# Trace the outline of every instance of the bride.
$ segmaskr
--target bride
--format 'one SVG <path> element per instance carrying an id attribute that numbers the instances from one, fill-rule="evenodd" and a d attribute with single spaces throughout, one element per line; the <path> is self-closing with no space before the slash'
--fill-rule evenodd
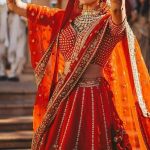
<path id="1" fill-rule="evenodd" d="M 150 129 L 148 128 L 150 124 L 149 116 L 150 102 L 150 95 L 148 94 L 150 87 L 150 79 L 141 55 L 139 46 L 130 28 L 127 23 L 125 12 L 125 0 L 112 0 L 108 1 L 100 0 L 69 0 L 68 4 L 65 10 L 45 7 L 33 4 L 27 4 L 20 1 L 22 0 L 7 0 L 9 9 L 28 19 L 30 52 L 33 67 L 38 88 L 34 109 L 34 134 L 32 144 L 32 150 L 91 150 L 122 150 L 139 149 L 144 150 L 149 149 L 150 141 Z"/>

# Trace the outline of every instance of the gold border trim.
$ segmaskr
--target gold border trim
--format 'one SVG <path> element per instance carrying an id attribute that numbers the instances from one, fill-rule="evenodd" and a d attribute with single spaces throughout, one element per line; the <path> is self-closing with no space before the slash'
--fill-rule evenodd
<path id="1" fill-rule="evenodd" d="M 126 25 L 126 29 L 127 37 L 129 52 L 130 60 L 131 64 L 132 72 L 134 83 L 135 88 L 138 100 L 139 105 L 141 110 L 144 117 L 150 118 L 150 113 L 147 108 L 146 103 L 145 104 L 142 92 L 140 81 L 138 73 L 138 69 L 136 61 L 135 50 L 135 37 L 132 30 L 131 29 L 127 21 L 127 19 L 125 23 Z"/>
<path id="2" fill-rule="evenodd" d="M 78 62 L 76 66 L 65 83 L 63 86 L 62 83 L 64 83 L 61 79 L 61 82 L 57 85 L 60 85 L 56 88 L 57 90 L 58 88 L 59 92 L 58 94 L 56 89 L 53 96 L 52 97 L 49 104 L 48 103 L 48 108 L 46 114 L 43 118 L 43 120 L 40 126 L 35 133 L 33 138 L 32 145 L 32 150 L 37 150 L 42 145 L 44 138 L 44 134 L 45 132 L 49 127 L 51 123 L 55 117 L 57 113 L 58 108 L 62 101 L 67 97 L 74 87 L 86 69 L 90 62 L 94 56 L 102 40 L 104 33 L 105 33 L 108 21 L 107 21 L 104 27 L 104 29 L 102 33 L 101 34 L 101 30 L 97 32 L 94 32 L 98 34 L 97 37 L 93 42 L 87 49 L 84 53 L 83 55 Z M 61 87 L 61 88 L 59 91 L 59 87 Z M 94 45 L 95 43 L 95 47 L 94 49 Z M 56 92 L 57 94 L 56 96 L 55 94 Z M 87 41 L 83 42 L 86 43 L 86 42 Z M 95 50 L 95 52 L 92 51 Z M 98 21 L 97 24 L 99 23 Z M 93 28 L 94 30 L 94 27 Z"/>

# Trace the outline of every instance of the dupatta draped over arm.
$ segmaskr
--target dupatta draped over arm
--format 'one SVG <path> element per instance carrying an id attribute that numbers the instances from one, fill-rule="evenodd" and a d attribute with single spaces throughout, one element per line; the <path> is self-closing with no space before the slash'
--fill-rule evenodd
<path id="1" fill-rule="evenodd" d="M 58 48 L 58 38 L 61 28 L 78 14 L 79 14 L 78 5 L 78 0 L 73 0 L 68 3 L 66 11 L 58 9 L 52 9 L 31 4 L 28 5 L 27 14 L 28 12 L 29 41 L 31 60 L 34 71 L 38 89 L 34 109 L 34 129 L 35 133 L 33 138 L 32 149 L 41 149 L 43 140 L 47 133 L 47 131 L 56 115 L 58 109 L 61 102 L 72 90 L 94 56 L 101 43 L 108 24 L 109 13 L 104 16 L 100 21 L 95 24 L 90 33 L 87 33 L 87 37 L 82 47 L 77 61 L 74 62 L 71 66 L 71 73 L 68 73 L 61 82 L 57 75 L 63 75 L 64 65 L 64 60 Z M 150 88 L 150 78 L 148 72 L 141 54 L 140 48 L 128 24 L 126 22 L 126 35 L 114 48 L 110 58 L 104 69 L 105 76 L 111 87 L 111 89 L 114 95 L 113 100 L 118 113 L 124 124 L 124 126 L 129 135 L 129 137 L 133 150 L 138 145 L 142 150 L 146 150 L 150 144 L 150 121 L 149 117 L 150 105 L 150 96 L 149 92 Z"/>

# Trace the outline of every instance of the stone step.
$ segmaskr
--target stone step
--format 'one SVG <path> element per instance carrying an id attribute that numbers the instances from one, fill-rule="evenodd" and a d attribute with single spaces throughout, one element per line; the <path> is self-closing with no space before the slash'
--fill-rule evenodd
<path id="1" fill-rule="evenodd" d="M 20 82 L 24 83 L 25 82 L 29 82 L 30 80 L 31 83 L 35 83 L 35 77 L 33 73 L 31 74 L 32 73 L 28 74 L 24 73 L 19 76 Z"/>
<path id="2" fill-rule="evenodd" d="M 33 74 L 34 72 L 32 68 L 31 63 L 29 63 L 25 65 L 24 68 L 23 73 L 26 74 Z"/>
<path id="3" fill-rule="evenodd" d="M 18 116 L 20 117 L 15 117 L 0 119 L 0 132 L 11 131 L 21 130 L 19 131 L 23 130 L 32 130 L 33 126 L 32 128 L 33 117 L 31 116 L 20 116 L 22 117 Z"/>
<path id="4" fill-rule="evenodd" d="M 5 93 L 1 93 L 0 96 L 0 105 L 3 104 L 1 105 L 12 104 L 32 104 L 33 106 L 35 99 L 35 94 L 29 94 L 31 93 L 27 94 L 13 94 Z"/>
<path id="5" fill-rule="evenodd" d="M 33 134 L 33 131 L 15 131 L 13 132 L 5 132 L 7 133 L 0 132 L 0 149 L 4 150 L 5 149 L 23 149 L 21 148 L 25 149 L 29 149 L 31 147 L 31 143 Z"/>
<path id="6" fill-rule="evenodd" d="M 27 82 L 16 82 L 18 83 L 14 82 L 0 82 L 0 95 L 3 94 L 35 94 L 36 92 L 36 87 L 34 83 L 35 82 L 31 82 L 29 81 Z"/>
<path id="7" fill-rule="evenodd" d="M 5 118 L 17 116 L 27 116 L 32 115 L 33 109 L 33 105 L 29 104 L 16 104 L 18 105 L 14 104 L 7 104 L 5 105 L 0 105 L 0 118 Z"/>
<path id="8" fill-rule="evenodd" d="M 32 68 L 29 66 L 25 67 L 25 69 L 23 71 L 24 74 L 33 74 L 34 73 Z"/>

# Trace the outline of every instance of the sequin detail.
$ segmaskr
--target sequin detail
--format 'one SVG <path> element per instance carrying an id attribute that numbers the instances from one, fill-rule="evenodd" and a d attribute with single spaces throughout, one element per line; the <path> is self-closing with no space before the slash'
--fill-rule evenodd
<path id="1" fill-rule="evenodd" d="M 94 116 L 94 110 L 95 112 L 94 107 L 94 96 L 93 87 L 91 87 L 91 95 L 92 107 L 91 105 L 92 109 L 92 144 L 91 149 L 94 150 L 94 129 L 95 131 L 94 126 L 94 121 L 95 123 L 94 119 L 95 121 Z"/>
<path id="2" fill-rule="evenodd" d="M 80 89 L 77 89 L 75 95 L 73 102 L 73 103 L 70 113 L 67 123 L 64 133 L 64 135 L 63 135 L 61 143 L 59 149 L 62 149 L 63 140 L 64 140 L 67 130 L 70 120 L 73 110 L 75 102 L 77 97 L 78 91 Z"/>
<path id="3" fill-rule="evenodd" d="M 85 100 L 85 88 L 83 88 L 82 102 L 81 107 L 81 111 L 79 125 L 77 134 L 75 146 L 74 150 L 78 150 L 79 137 L 80 137 L 81 128 L 83 117 L 84 104 Z"/>
<path id="4" fill-rule="evenodd" d="M 67 102 L 63 115 L 60 126 L 59 127 L 58 134 L 57 135 L 55 144 L 53 146 L 54 148 L 58 148 L 59 147 L 58 142 L 58 141 L 60 137 L 61 130 L 64 120 L 66 113 L 66 112 L 68 105 L 68 101 L 69 103 L 68 99 Z"/>
<path id="5" fill-rule="evenodd" d="M 74 47 L 76 35 L 72 27 L 71 28 L 71 23 L 69 26 L 63 29 L 59 37 L 59 46 L 60 50 L 64 57 L 65 61 L 69 61 L 70 60 L 69 58 L 71 57 L 73 48 Z"/>
<path id="6" fill-rule="evenodd" d="M 126 28 L 127 36 L 129 51 L 130 58 L 132 70 L 133 76 L 135 87 L 136 92 L 138 100 L 138 102 L 144 117 L 150 117 L 150 112 L 149 112 L 145 103 L 144 100 L 141 87 L 140 82 L 138 71 L 137 64 L 136 65 L 135 49 L 135 40 L 134 35 L 127 21 L 126 22 Z"/>
<path id="7" fill-rule="evenodd" d="M 124 35 L 124 32 L 123 32 L 125 28 L 125 20 L 122 24 L 118 25 L 114 24 L 111 18 L 111 16 L 108 20 L 109 24 L 108 23 L 108 27 L 104 36 L 103 41 L 99 48 L 99 49 L 96 54 L 94 58 L 92 59 L 91 63 L 93 64 L 97 64 L 101 66 L 102 67 L 104 67 L 108 60 L 108 59 L 110 56 L 114 47 L 115 47 L 116 43 L 118 43 Z M 60 34 L 59 41 L 59 47 L 61 52 L 64 57 L 65 61 L 69 62 L 71 58 L 71 56 L 74 51 L 74 47 L 76 42 L 78 42 L 82 41 L 80 40 L 77 41 L 77 38 L 81 38 L 82 35 L 84 38 L 84 34 L 80 34 L 80 36 L 77 36 L 75 30 L 71 24 L 70 24 L 64 28 Z M 81 45 L 81 43 L 78 44 Z"/>
<path id="8" fill-rule="evenodd" d="M 102 96 L 100 92 L 100 98 L 101 96 L 100 100 L 101 99 L 102 113 L 102 114 L 104 121 L 105 135 L 106 140 L 107 144 L 107 150 L 111 150 L 109 142 L 108 130 L 107 126 L 106 117 L 104 106 L 104 104 L 102 100 Z"/>
<path id="9" fill-rule="evenodd" d="M 100 83 L 102 79 L 102 77 L 98 77 L 100 78 L 90 78 L 92 79 L 86 78 L 81 79 L 83 78 L 81 78 L 78 83 L 77 86 L 82 87 L 91 87 L 98 86 L 96 87 L 100 86 L 101 83 Z"/>
<path id="10" fill-rule="evenodd" d="M 111 18 L 111 16 L 108 20 L 109 24 L 109 27 L 108 27 L 104 36 L 103 41 L 100 46 L 95 56 L 91 62 L 93 64 L 97 64 L 101 66 L 102 67 L 104 67 L 108 60 L 113 50 L 113 49 L 117 43 L 121 40 L 124 35 L 124 32 L 123 32 L 125 28 L 125 22 L 121 23 L 123 24 L 118 25 L 114 24 Z"/>

